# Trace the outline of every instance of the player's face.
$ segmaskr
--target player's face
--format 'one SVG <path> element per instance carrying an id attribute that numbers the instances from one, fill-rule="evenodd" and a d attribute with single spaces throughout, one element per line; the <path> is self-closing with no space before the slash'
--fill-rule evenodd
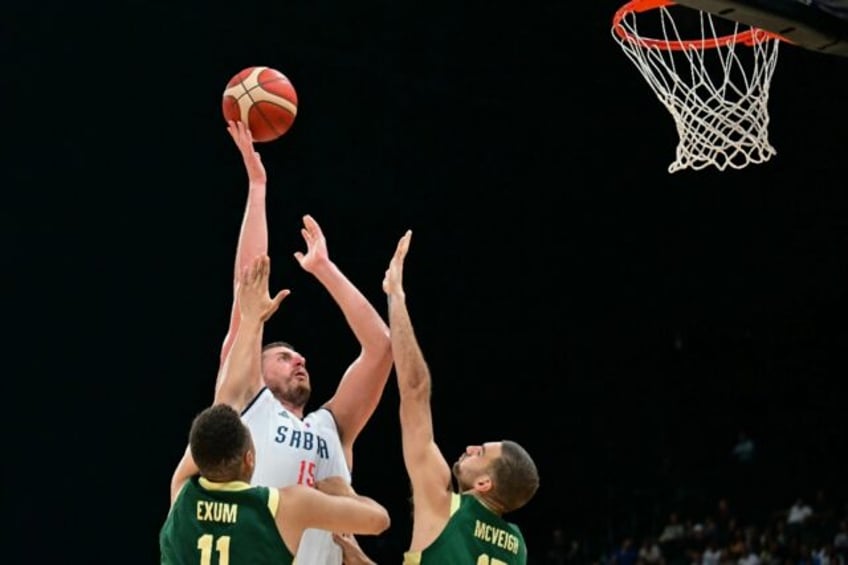
<path id="1" fill-rule="evenodd" d="M 305 367 L 305 358 L 294 350 L 284 346 L 278 346 L 267 350 L 263 354 L 263 378 L 266 385 L 276 397 L 287 403 L 300 407 L 305 406 L 310 396 L 311 390 L 309 375 Z"/>
<path id="2" fill-rule="evenodd" d="M 501 442 L 489 442 L 482 445 L 472 445 L 467 447 L 465 451 L 453 465 L 453 472 L 461 492 L 474 488 L 476 483 L 477 479 L 484 475 L 487 475 L 490 464 L 501 455 L 502 447 Z"/>

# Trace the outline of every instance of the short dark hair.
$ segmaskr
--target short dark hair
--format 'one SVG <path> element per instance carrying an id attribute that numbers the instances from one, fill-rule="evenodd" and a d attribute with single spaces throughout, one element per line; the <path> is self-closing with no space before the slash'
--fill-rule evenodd
<path id="1" fill-rule="evenodd" d="M 492 495 L 503 508 L 505 512 L 515 511 L 525 505 L 535 494 L 539 486 L 539 476 L 537 468 L 532 458 L 524 448 L 514 441 L 503 440 L 501 456 L 492 462 L 490 471 L 494 482 L 494 491 Z"/>
<path id="2" fill-rule="evenodd" d="M 250 432 L 241 420 L 239 413 L 230 406 L 223 404 L 217 404 L 203 410 L 194 418 L 189 435 L 189 443 L 192 456 L 202 475 L 213 475 L 218 476 L 237 472 L 240 467 L 243 456 L 251 445 Z"/>
<path id="3" fill-rule="evenodd" d="M 266 344 L 262 347 L 262 353 L 263 353 L 272 348 L 279 347 L 285 347 L 292 350 L 296 350 L 290 343 L 283 341 L 274 341 Z"/>

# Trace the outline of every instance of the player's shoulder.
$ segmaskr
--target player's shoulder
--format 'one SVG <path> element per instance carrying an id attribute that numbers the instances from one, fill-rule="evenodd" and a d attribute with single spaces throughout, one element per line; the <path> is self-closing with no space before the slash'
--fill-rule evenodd
<path id="1" fill-rule="evenodd" d="M 285 486 L 273 489 L 277 503 L 281 507 L 291 512 L 300 505 L 308 503 L 318 491 L 313 487 L 308 486 L 301 484 L 290 484 Z"/>
<path id="2" fill-rule="evenodd" d="M 249 416 L 253 414 L 271 409 L 273 409 L 275 403 L 279 404 L 274 397 L 268 388 L 263 386 L 260 390 L 247 404 L 241 412 L 241 417 Z"/>
<path id="3" fill-rule="evenodd" d="M 338 431 L 338 426 L 332 411 L 324 406 L 323 406 L 306 414 L 303 420 L 313 426 L 321 428 L 329 428 L 335 431 Z"/>

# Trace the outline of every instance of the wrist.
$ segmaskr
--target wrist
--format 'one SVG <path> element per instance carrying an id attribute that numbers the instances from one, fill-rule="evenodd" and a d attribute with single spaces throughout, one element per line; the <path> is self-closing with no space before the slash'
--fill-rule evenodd
<path id="1" fill-rule="evenodd" d="M 264 323 L 261 316 L 257 314 L 250 313 L 246 314 L 243 312 L 241 313 L 240 326 L 247 330 L 257 330 L 263 328 Z"/>
<path id="2" fill-rule="evenodd" d="M 310 267 L 309 272 L 320 281 L 326 280 L 335 273 L 337 273 L 338 269 L 330 259 L 326 258 L 315 262 Z"/>

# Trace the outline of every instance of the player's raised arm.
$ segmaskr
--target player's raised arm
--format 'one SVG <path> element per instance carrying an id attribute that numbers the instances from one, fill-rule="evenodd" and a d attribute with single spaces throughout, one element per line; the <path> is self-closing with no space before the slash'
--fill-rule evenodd
<path id="1" fill-rule="evenodd" d="M 407 307 L 403 281 L 404 260 L 410 244 L 412 232 L 408 230 L 399 241 L 384 278 L 383 288 L 388 298 L 392 349 L 400 397 L 400 416 L 404 462 L 412 485 L 413 495 L 414 525 L 422 525 L 432 522 L 421 517 L 431 514 L 447 516 L 450 497 L 451 478 L 450 468 L 435 442 L 430 402 L 431 392 L 431 375 L 415 335 Z"/>
<path id="2" fill-rule="evenodd" d="M 307 214 L 303 219 L 303 227 L 301 231 L 307 247 L 306 253 L 296 252 L 295 257 L 303 269 L 315 276 L 338 305 L 361 347 L 360 353 L 343 375 L 335 394 L 324 406 L 332 411 L 339 428 L 339 433 L 348 465 L 352 468 L 352 447 L 355 440 L 377 407 L 391 371 L 391 346 L 387 325 L 373 306 L 361 292 L 329 258 L 325 237 L 318 223 Z"/>
<path id="3" fill-rule="evenodd" d="M 242 157 L 248 177 L 248 193 L 236 249 L 233 279 L 233 303 L 231 309 L 230 325 L 220 351 L 220 366 L 222 367 L 234 340 L 241 318 L 237 301 L 236 286 L 240 272 L 256 257 L 268 254 L 268 237 L 266 207 L 266 195 L 267 175 L 259 154 L 255 149 L 251 132 L 243 122 L 229 121 L 227 129 Z M 216 385 L 216 391 L 221 383 L 221 374 L 219 373 Z M 258 388 L 250 392 L 256 393 Z"/>
<path id="4" fill-rule="evenodd" d="M 264 324 L 275 313 L 283 299 L 291 292 L 287 289 L 279 292 L 272 298 L 269 293 L 270 261 L 268 255 L 260 255 L 242 270 L 237 286 L 236 300 L 241 320 L 230 350 L 222 366 L 220 373 L 220 385 L 216 391 L 215 402 L 228 404 L 238 411 L 242 411 L 261 386 L 261 353 Z"/>
<path id="5" fill-rule="evenodd" d="M 282 290 L 272 299 L 268 291 L 268 281 L 270 274 L 270 259 L 265 255 L 260 255 L 241 270 L 236 287 L 236 302 L 239 306 L 239 314 L 243 321 L 237 328 L 231 347 L 221 369 L 222 385 L 216 392 L 214 403 L 231 405 L 236 411 L 241 411 L 250 397 L 245 393 L 253 386 L 245 383 L 261 378 L 260 360 L 261 356 L 261 346 L 264 324 L 278 308 L 283 299 L 289 294 L 289 290 Z M 173 473 L 171 483 L 171 500 L 172 504 L 187 479 L 199 472 L 188 447 Z"/>
<path id="6" fill-rule="evenodd" d="M 187 447 L 180 461 L 173 472 L 170 487 L 170 502 L 172 506 L 180 491 L 191 476 L 199 473 L 199 469 L 191 455 L 190 448 Z"/>

